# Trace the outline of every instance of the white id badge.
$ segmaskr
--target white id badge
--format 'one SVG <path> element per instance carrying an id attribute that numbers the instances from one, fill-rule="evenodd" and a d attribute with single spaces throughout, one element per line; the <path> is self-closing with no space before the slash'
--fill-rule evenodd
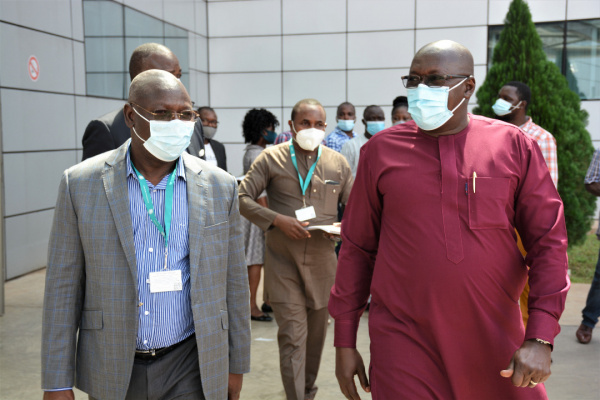
<path id="1" fill-rule="evenodd" d="M 313 206 L 308 206 L 310 207 L 306 207 L 296 210 L 295 209 L 296 218 L 300 221 L 305 221 L 316 218 L 316 215 L 315 210 Z"/>
<path id="2" fill-rule="evenodd" d="M 149 274 L 150 288 L 150 293 L 155 293 L 173 291 L 178 291 L 182 290 L 182 277 L 181 270 L 170 270 L 168 271 L 152 272 Z"/>

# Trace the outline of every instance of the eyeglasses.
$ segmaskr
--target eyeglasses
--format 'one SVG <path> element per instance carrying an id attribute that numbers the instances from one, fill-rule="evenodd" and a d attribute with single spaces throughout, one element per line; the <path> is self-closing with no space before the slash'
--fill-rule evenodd
<path id="1" fill-rule="evenodd" d="M 163 121 L 168 121 L 172 120 L 176 118 L 185 121 L 194 121 L 198 118 L 198 114 L 193 110 L 186 110 L 179 112 L 174 111 L 170 110 L 162 110 L 155 112 L 150 111 L 133 102 L 130 102 L 131 105 L 138 107 L 143 110 L 152 115 L 154 120 Z"/>
<path id="2" fill-rule="evenodd" d="M 438 87 L 445 86 L 446 81 L 451 79 L 464 78 L 469 78 L 472 76 L 462 75 L 449 75 L 431 74 L 423 76 L 415 75 L 410 75 L 402 76 L 401 79 L 405 88 L 415 88 L 422 83 L 430 87 Z"/>

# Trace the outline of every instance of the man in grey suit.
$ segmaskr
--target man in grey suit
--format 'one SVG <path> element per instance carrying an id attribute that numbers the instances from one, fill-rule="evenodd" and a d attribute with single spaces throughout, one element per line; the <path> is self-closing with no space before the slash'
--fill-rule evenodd
<path id="1" fill-rule="evenodd" d="M 50 239 L 44 305 L 42 344 L 42 385 L 45 399 L 73 399 L 72 387 L 77 386 L 93 399 L 239 399 L 243 374 L 249 371 L 250 357 L 249 292 L 238 208 L 238 196 L 235 178 L 202 160 L 183 152 L 189 143 L 196 115 L 184 86 L 166 71 L 150 70 L 140 74 L 132 81 L 128 103 L 124 107 L 125 122 L 131 129 L 131 139 L 117 149 L 83 162 L 65 171 L 61 181 Z"/>
<path id="2" fill-rule="evenodd" d="M 91 121 L 87 126 L 82 139 L 83 152 L 82 161 L 86 159 L 117 148 L 130 138 L 130 130 L 126 124 L 122 107 Z M 151 69 L 159 69 L 169 72 L 179 79 L 183 75 L 178 59 L 174 53 L 164 45 L 156 43 L 145 43 L 134 49 L 129 62 L 129 72 L 131 81 L 141 72 Z M 193 136 L 186 152 L 204 159 L 204 150 L 202 126 L 199 120 L 195 127 Z"/>

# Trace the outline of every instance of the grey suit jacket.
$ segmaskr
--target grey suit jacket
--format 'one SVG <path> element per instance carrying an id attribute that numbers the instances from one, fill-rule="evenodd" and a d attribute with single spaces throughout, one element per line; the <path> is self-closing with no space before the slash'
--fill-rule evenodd
<path id="1" fill-rule="evenodd" d="M 123 399 L 126 394 L 133 366 L 138 324 L 138 298 L 136 282 L 137 271 L 126 177 L 126 160 L 128 141 L 117 149 L 89 159 L 65 171 L 62 178 L 50 237 L 44 306 L 42 342 L 42 387 L 46 389 L 76 386 L 97 399 Z M 184 153 L 189 219 L 189 236 L 191 284 L 191 302 L 199 354 L 199 363 L 205 399 L 222 400 L 227 398 L 228 373 L 248 373 L 250 355 L 249 292 L 238 206 L 237 184 L 232 176 L 202 160 Z"/>

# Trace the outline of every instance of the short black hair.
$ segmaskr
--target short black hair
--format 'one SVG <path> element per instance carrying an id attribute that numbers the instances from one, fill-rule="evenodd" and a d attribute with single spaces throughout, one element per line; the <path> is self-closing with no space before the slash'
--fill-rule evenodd
<path id="1" fill-rule="evenodd" d="M 394 99 L 392 104 L 393 106 L 391 113 L 393 115 L 397 108 L 404 107 L 408 109 L 408 100 L 406 96 L 399 96 Z"/>
<path id="2" fill-rule="evenodd" d="M 202 106 L 197 109 L 197 113 L 199 114 L 203 111 L 210 111 L 216 114 L 216 113 L 213 108 L 212 108 L 208 106 Z"/>
<path id="3" fill-rule="evenodd" d="M 381 107 L 376 105 L 370 105 L 366 107 L 363 112 L 363 118 L 366 119 L 367 114 L 373 110 L 374 109 L 381 109 Z"/>
<path id="4" fill-rule="evenodd" d="M 526 111 L 530 103 L 531 97 L 531 91 L 529 87 L 529 86 L 522 82 L 518 81 L 511 81 L 507 83 L 506 82 L 505 86 L 510 86 L 515 88 L 519 97 L 519 100 L 525 101 L 526 105 L 525 109 Z"/>
<path id="5" fill-rule="evenodd" d="M 309 98 L 298 101 L 295 105 L 292 110 L 291 115 L 291 120 L 294 121 L 295 116 L 301 106 L 305 104 L 309 105 L 320 106 L 323 110 L 325 114 L 325 112 L 324 108 L 322 105 L 318 100 L 310 98 Z"/>
<path id="6" fill-rule="evenodd" d="M 165 46 L 161 44 L 157 43 L 144 43 L 136 48 L 133 52 L 130 59 L 129 66 L 129 71 L 131 80 L 133 80 L 139 73 L 143 72 L 142 65 L 145 59 L 155 54 L 165 54 L 169 55 L 173 54 L 171 50 Z"/>
<path id="7" fill-rule="evenodd" d="M 340 109 L 345 106 L 351 106 L 355 111 L 355 108 L 353 104 L 347 101 L 342 103 L 337 107 L 336 113 L 336 117 L 338 113 L 339 114 Z"/>
<path id="8" fill-rule="evenodd" d="M 243 134 L 246 143 L 257 144 L 264 130 L 272 125 L 274 129 L 279 125 L 277 118 L 272 113 L 265 109 L 257 109 L 255 108 L 248 111 L 245 116 L 242 124 Z"/>

